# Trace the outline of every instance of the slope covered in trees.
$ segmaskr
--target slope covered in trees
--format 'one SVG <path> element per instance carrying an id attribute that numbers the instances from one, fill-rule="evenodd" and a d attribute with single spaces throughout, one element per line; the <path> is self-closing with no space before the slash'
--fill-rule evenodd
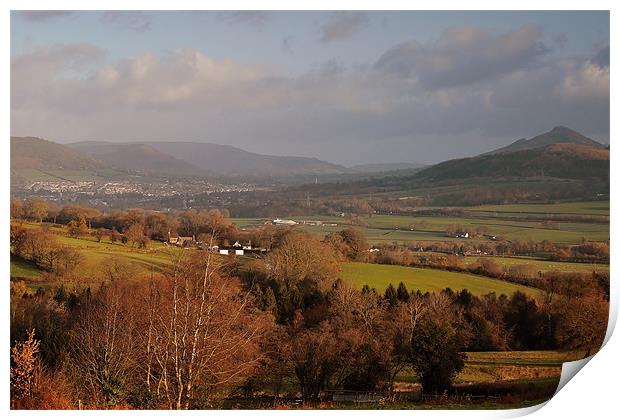
<path id="1" fill-rule="evenodd" d="M 72 144 L 70 147 L 86 154 L 101 161 L 114 168 L 127 171 L 138 171 L 149 174 L 166 175 L 207 176 L 209 172 L 196 166 L 161 151 L 148 144 L 134 143 L 127 144 L 123 143 L 83 142 Z"/>
<path id="2" fill-rule="evenodd" d="M 603 149 L 604 147 L 602 144 L 566 127 L 558 126 L 547 132 L 536 136 L 530 139 L 520 139 L 509 145 L 486 153 L 484 155 L 535 149 L 545 147 L 553 144 L 564 143 L 585 145 L 596 148 Z"/>
<path id="3" fill-rule="evenodd" d="M 573 179 L 609 179 L 609 150 L 591 146 L 563 143 L 548 145 L 542 149 L 523 150 L 447 161 L 424 170 L 418 173 L 416 177 L 433 180 L 461 180 L 467 178 L 513 178 L 546 177 Z"/>
<path id="4" fill-rule="evenodd" d="M 11 169 L 30 169 L 55 170 L 59 169 L 74 170 L 79 170 L 100 169 L 106 166 L 97 160 L 69 147 L 39 138 L 33 137 L 11 137 Z"/>

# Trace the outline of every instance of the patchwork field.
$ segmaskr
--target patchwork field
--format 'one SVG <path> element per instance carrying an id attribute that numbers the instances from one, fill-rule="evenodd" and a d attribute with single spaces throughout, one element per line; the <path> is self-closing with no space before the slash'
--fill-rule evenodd
<path id="1" fill-rule="evenodd" d="M 421 268 L 351 262 L 353 263 L 343 263 L 340 275 L 343 279 L 351 281 L 360 288 L 366 285 L 373 287 L 382 294 L 390 283 L 396 288 L 400 282 L 404 283 L 409 291 L 433 292 L 449 288 L 455 291 L 466 289 L 476 296 L 494 292 L 498 295 L 505 294 L 509 296 L 518 290 L 522 291 L 532 296 L 539 296 L 539 290 L 496 279 L 465 273 L 460 273 Z"/>
<path id="2" fill-rule="evenodd" d="M 371 216 L 361 216 L 365 223 L 366 227 L 358 227 L 372 244 L 414 241 L 464 241 L 459 238 L 448 237 L 445 232 L 448 225 L 460 225 L 467 228 L 487 227 L 489 234 L 511 241 L 536 241 L 549 240 L 564 245 L 579 244 L 583 238 L 593 241 L 609 241 L 609 201 L 574 203 L 503 205 L 462 208 L 470 215 L 463 217 L 433 216 L 410 216 L 375 214 Z M 312 215 L 313 216 L 286 217 L 295 220 L 319 220 L 325 223 L 334 223 L 338 226 L 314 226 L 300 225 L 296 227 L 317 234 L 324 234 L 342 229 L 351 225 L 351 221 L 343 217 Z M 594 221 L 582 222 L 570 221 L 559 221 L 550 226 L 543 224 L 540 217 L 552 214 L 590 216 L 603 217 Z M 240 227 L 248 227 L 262 224 L 269 219 L 259 218 L 242 218 L 231 220 Z M 475 240 L 484 240 L 482 237 Z"/>

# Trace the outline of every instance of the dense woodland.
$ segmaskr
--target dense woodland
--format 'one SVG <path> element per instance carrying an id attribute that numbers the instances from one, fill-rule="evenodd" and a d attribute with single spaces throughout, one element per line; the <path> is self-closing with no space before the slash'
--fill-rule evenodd
<path id="1" fill-rule="evenodd" d="M 304 402 L 320 401 L 330 389 L 394 392 L 395 377 L 406 368 L 416 373 L 426 394 L 451 393 L 454 377 L 463 369 L 466 351 L 541 350 L 578 350 L 587 356 L 598 349 L 606 332 L 610 280 L 602 274 L 500 273 L 486 259 L 480 259 L 479 273 L 533 285 L 544 291 L 539 299 L 518 292 L 510 296 L 490 294 L 476 297 L 466 290 L 421 293 L 399 284 L 380 291 L 366 286 L 361 291 L 339 278 L 339 265 L 344 261 L 371 261 L 387 264 L 422 265 L 460 270 L 455 254 L 421 259 L 409 247 L 384 246 L 376 256 L 369 255 L 367 239 L 353 228 L 319 237 L 297 230 L 266 225 L 251 231 L 238 231 L 221 210 L 186 211 L 167 214 L 134 210 L 102 214 L 95 210 L 73 206 L 54 209 L 44 201 L 33 199 L 23 202 L 12 200 L 11 251 L 46 270 L 49 287 L 32 290 L 22 282 L 11 282 L 11 392 L 13 408 L 216 408 L 232 397 L 277 399 L 299 395 Z M 123 262 L 112 258 L 103 264 L 98 278 L 82 279 L 76 269 L 80 262 L 80 251 L 59 245 L 49 229 L 25 229 L 19 220 L 64 224 L 68 235 L 106 235 L 137 249 L 152 240 L 166 240 L 169 231 L 194 236 L 208 243 L 229 243 L 234 240 L 248 240 L 272 250 L 265 257 L 243 265 L 234 257 L 224 258 L 206 251 L 192 250 L 179 253 L 168 272 L 138 275 Z M 604 259 L 608 252 L 603 245 L 581 244 L 574 252 Z M 525 250 L 512 245 L 510 252 L 527 252 L 528 247 L 546 246 L 550 252 L 558 252 L 554 244 L 525 244 Z"/>

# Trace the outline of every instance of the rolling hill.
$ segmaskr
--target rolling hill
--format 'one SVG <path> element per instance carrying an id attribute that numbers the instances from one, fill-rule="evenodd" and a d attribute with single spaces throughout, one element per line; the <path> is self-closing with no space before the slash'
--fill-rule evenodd
<path id="1" fill-rule="evenodd" d="M 199 168 L 191 164 L 160 151 L 148 144 L 132 143 L 83 142 L 77 143 L 69 145 L 73 149 L 79 151 L 92 157 L 104 163 L 113 168 L 126 171 L 155 175 L 198 176 L 204 176 L 210 174 L 207 170 Z"/>
<path id="2" fill-rule="evenodd" d="M 39 138 L 33 137 L 11 137 L 11 143 L 10 162 L 12 170 L 19 169 L 54 170 L 91 170 L 104 168 L 106 165 L 99 161 L 72 148 Z"/>
<path id="3" fill-rule="evenodd" d="M 415 177 L 431 180 L 461 180 L 470 178 L 516 178 L 545 177 L 568 179 L 609 179 L 609 149 L 581 144 L 557 143 L 541 148 L 512 151 L 482 155 L 476 157 L 450 160 L 420 171 Z"/>
<path id="4" fill-rule="evenodd" d="M 178 142 L 120 143 L 108 142 L 81 142 L 63 145 L 35 137 L 11 137 L 11 167 L 13 171 L 35 170 L 37 180 L 44 180 L 47 176 L 40 171 L 53 170 L 75 170 L 84 172 L 99 170 L 107 170 L 132 174 L 141 174 L 158 176 L 193 177 L 214 176 L 244 178 L 270 178 L 334 174 L 357 173 L 353 170 L 314 158 L 291 156 L 277 156 L 252 153 L 235 147 L 208 143 Z M 56 180 L 59 174 L 49 175 Z"/>
<path id="5" fill-rule="evenodd" d="M 106 171 L 113 171 L 115 177 L 130 176 L 137 173 L 150 175 L 191 177 L 214 176 L 254 179 L 305 177 L 314 179 L 314 175 L 357 176 L 368 172 L 373 179 L 366 182 L 374 185 L 406 190 L 416 183 L 457 182 L 468 180 L 484 180 L 491 182 L 501 179 L 526 180 L 531 178 L 581 180 L 596 179 L 609 182 L 609 148 L 566 127 L 556 127 L 549 131 L 527 140 L 523 139 L 504 147 L 478 156 L 447 161 L 429 167 L 415 168 L 415 164 L 405 163 L 360 165 L 350 168 L 312 158 L 292 156 L 276 156 L 249 152 L 235 147 L 210 143 L 184 142 L 147 142 L 137 143 L 81 142 L 65 146 L 34 137 L 11 137 L 11 168 L 14 177 L 21 170 L 37 171 L 36 177 L 59 176 L 58 171 L 70 170 L 102 174 Z"/>
<path id="6" fill-rule="evenodd" d="M 520 150 L 510 151 L 510 147 L 474 157 L 454 159 L 421 169 L 412 174 L 394 173 L 383 177 L 372 175 L 360 180 L 324 185 L 320 188 L 334 196 L 367 196 L 371 192 L 387 197 L 410 200 L 414 205 L 455 206 L 524 202 L 541 202 L 553 200 L 596 200 L 609 196 L 610 149 L 569 129 L 557 128 L 549 132 L 518 144 Z M 555 140 L 560 142 L 543 145 Z"/>
<path id="7" fill-rule="evenodd" d="M 520 139 L 509 145 L 480 155 L 481 156 L 503 153 L 507 153 L 525 150 L 539 149 L 554 144 L 563 143 L 583 145 L 603 149 L 606 147 L 602 144 L 566 127 L 558 126 L 549 131 L 529 139 Z"/>

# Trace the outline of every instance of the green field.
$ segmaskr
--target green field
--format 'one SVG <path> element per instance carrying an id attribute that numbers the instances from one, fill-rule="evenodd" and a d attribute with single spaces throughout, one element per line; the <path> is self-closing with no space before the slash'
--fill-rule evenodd
<path id="1" fill-rule="evenodd" d="M 85 260 L 77 267 L 77 274 L 84 279 L 92 279 L 96 281 L 101 278 L 103 264 L 111 258 L 116 258 L 127 263 L 130 270 L 137 275 L 142 275 L 153 271 L 154 273 L 163 272 L 171 263 L 174 257 L 181 252 L 189 252 L 175 247 L 171 247 L 159 242 L 151 242 L 146 249 L 133 248 L 128 244 L 123 244 L 119 242 L 111 243 L 107 238 L 98 243 L 93 237 L 72 238 L 67 236 L 64 228 L 53 227 L 49 229 L 54 233 L 59 244 L 77 248 Z M 32 263 L 16 258 L 11 255 L 11 277 L 35 281 L 43 272 Z M 37 229 L 40 225 L 32 223 L 24 223 L 23 227 L 30 229 Z"/>
<path id="2" fill-rule="evenodd" d="M 374 288 L 382 294 L 390 283 L 395 287 L 402 281 L 409 291 L 434 292 L 449 288 L 455 291 L 466 289 L 476 296 L 494 292 L 498 295 L 503 294 L 510 296 L 519 289 L 532 296 L 539 296 L 539 290 L 504 281 L 471 274 L 451 272 L 431 269 L 407 267 L 392 265 L 386 265 L 352 262 L 354 263 L 343 263 L 340 277 L 350 281 L 360 288 L 366 285 Z"/>
<path id="3" fill-rule="evenodd" d="M 541 214 L 566 214 L 589 215 L 605 215 L 609 216 L 610 212 L 610 201 L 590 201 L 588 202 L 571 202 L 561 203 L 539 204 L 516 204 L 494 205 L 485 205 L 467 209 L 473 211 L 498 212 L 520 213 Z"/>
<path id="4" fill-rule="evenodd" d="M 33 264 L 11 254 L 10 269 L 10 274 L 11 278 L 17 278 L 29 280 L 35 279 L 39 277 L 42 271 Z"/>
<path id="5" fill-rule="evenodd" d="M 599 272 L 609 272 L 609 264 L 591 263 L 577 263 L 569 262 L 549 261 L 535 258 L 507 257 L 493 257 L 485 256 L 482 258 L 489 258 L 491 259 L 501 266 L 507 268 L 518 265 L 527 265 L 534 266 L 537 271 L 544 272 L 552 271 L 569 272 L 590 273 L 594 271 Z M 463 258 L 468 265 L 474 263 L 482 257 L 474 256 L 467 256 Z"/>

